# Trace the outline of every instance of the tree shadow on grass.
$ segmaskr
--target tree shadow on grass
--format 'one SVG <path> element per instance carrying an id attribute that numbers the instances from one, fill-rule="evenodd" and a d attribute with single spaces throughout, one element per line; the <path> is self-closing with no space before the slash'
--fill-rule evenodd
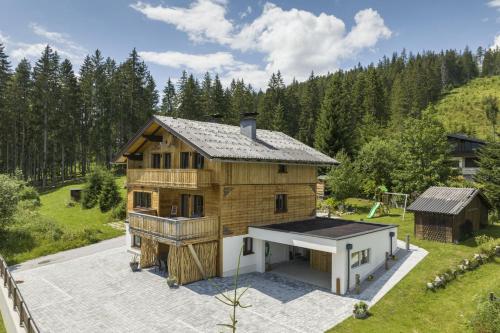
<path id="1" fill-rule="evenodd" d="M 476 242 L 475 237 L 477 236 L 484 235 L 489 236 L 496 239 L 500 238 L 500 224 L 496 223 L 498 224 L 491 224 L 486 227 L 475 232 L 473 236 L 463 241 L 459 242 L 460 245 L 464 245 L 470 247 L 476 247 L 480 245 Z"/>

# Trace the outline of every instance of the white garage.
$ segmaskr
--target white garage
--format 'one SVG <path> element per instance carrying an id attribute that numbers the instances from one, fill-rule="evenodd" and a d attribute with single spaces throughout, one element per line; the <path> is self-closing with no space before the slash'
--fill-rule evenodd
<path id="1" fill-rule="evenodd" d="M 223 268 L 224 276 L 229 276 L 234 274 L 240 246 L 243 241 L 245 245 L 245 254 L 242 258 L 240 268 L 242 273 L 257 271 L 262 272 L 272 270 L 290 277 L 326 288 L 330 288 L 333 293 L 344 294 L 355 285 L 355 276 L 359 273 L 361 281 L 385 264 L 386 253 L 391 254 L 396 250 L 397 234 L 397 225 L 378 224 L 317 217 L 309 220 L 262 226 L 249 227 L 249 235 L 225 238 L 223 246 L 224 256 Z"/>

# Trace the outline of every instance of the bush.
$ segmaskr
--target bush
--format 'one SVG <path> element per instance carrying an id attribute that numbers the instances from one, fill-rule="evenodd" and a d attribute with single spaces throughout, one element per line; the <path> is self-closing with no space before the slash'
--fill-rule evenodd
<path id="1" fill-rule="evenodd" d="M 82 207 L 88 209 L 92 208 L 98 203 L 99 197 L 103 183 L 105 171 L 101 168 L 98 167 L 92 171 L 87 177 L 87 181 L 83 190 Z"/>
<path id="2" fill-rule="evenodd" d="M 480 333 L 500 333 L 500 300 L 496 299 L 482 298 L 478 301 L 476 311 L 469 321 L 468 325 L 473 332 Z"/>
<path id="3" fill-rule="evenodd" d="M 126 209 L 127 211 L 126 205 L 126 201 L 123 200 L 120 204 L 115 207 L 112 212 L 112 217 L 116 220 L 124 220 L 126 217 Z"/>
<path id="4" fill-rule="evenodd" d="M 108 211 L 118 205 L 121 201 L 121 197 L 116 183 L 112 174 L 108 172 L 104 174 L 102 186 L 99 196 L 99 206 L 101 211 L 104 212 Z"/>

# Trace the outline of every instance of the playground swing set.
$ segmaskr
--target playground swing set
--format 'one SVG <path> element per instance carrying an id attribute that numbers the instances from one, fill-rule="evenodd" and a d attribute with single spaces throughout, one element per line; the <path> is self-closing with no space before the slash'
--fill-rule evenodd
<path id="1" fill-rule="evenodd" d="M 390 207 L 400 208 L 401 206 L 403 209 L 402 220 L 404 221 L 407 206 L 408 194 L 400 193 L 389 192 L 387 188 L 383 185 L 377 187 L 375 193 L 375 202 L 371 208 L 367 218 L 371 218 L 385 216 L 390 214 Z"/>

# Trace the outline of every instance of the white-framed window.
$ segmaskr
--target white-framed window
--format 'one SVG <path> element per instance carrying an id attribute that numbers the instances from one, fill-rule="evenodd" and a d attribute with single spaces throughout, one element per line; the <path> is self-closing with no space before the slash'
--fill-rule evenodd
<path id="1" fill-rule="evenodd" d="M 132 247 L 137 248 L 141 248 L 141 241 L 142 241 L 141 237 L 137 235 L 133 235 L 132 238 Z"/>
<path id="2" fill-rule="evenodd" d="M 370 249 L 366 249 L 364 250 L 359 251 L 351 253 L 351 268 L 359 267 L 360 266 L 369 263 L 370 259 Z"/>
<path id="3" fill-rule="evenodd" d="M 249 237 L 244 237 L 243 239 L 244 245 L 243 252 L 243 256 L 254 254 L 253 249 L 253 238 Z"/>

